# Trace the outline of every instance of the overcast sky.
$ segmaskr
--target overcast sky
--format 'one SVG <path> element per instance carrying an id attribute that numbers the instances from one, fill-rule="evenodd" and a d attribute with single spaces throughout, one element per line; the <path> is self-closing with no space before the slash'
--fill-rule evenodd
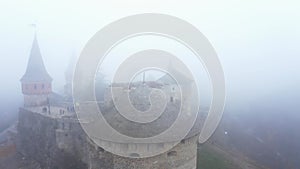
<path id="1" fill-rule="evenodd" d="M 0 75 L 1 81 L 0 98 L 4 104 L 12 102 L 21 95 L 20 84 L 19 80 L 25 72 L 34 33 L 34 29 L 29 25 L 33 23 L 37 24 L 38 39 L 47 70 L 54 79 L 53 84 L 55 90 L 60 90 L 64 82 L 64 72 L 71 56 L 78 55 L 85 44 L 96 32 L 106 25 L 125 16 L 149 12 L 169 14 L 186 20 L 198 28 L 211 42 L 218 54 L 225 72 L 228 94 L 228 100 L 238 100 L 246 102 L 260 95 L 267 95 L 279 90 L 292 90 L 300 94 L 300 65 L 300 13 L 299 9 L 300 3 L 296 0 L 279 1 L 275 0 L 253 0 L 249 1 L 231 0 L 208 1 L 192 0 L 119 0 L 93 1 L 87 0 L 83 1 L 75 0 L 25 0 L 0 0 Z"/>

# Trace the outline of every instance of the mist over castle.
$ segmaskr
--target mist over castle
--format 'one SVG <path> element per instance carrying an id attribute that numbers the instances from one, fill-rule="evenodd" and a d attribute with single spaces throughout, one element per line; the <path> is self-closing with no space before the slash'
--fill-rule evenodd
<path id="1" fill-rule="evenodd" d="M 21 79 L 22 91 L 24 98 L 24 107 L 20 108 L 18 123 L 16 127 L 16 135 L 12 143 L 16 145 L 16 151 L 25 158 L 32 160 L 41 168 L 95 168 L 112 169 L 128 167 L 126 168 L 196 168 L 197 144 L 196 138 L 198 129 L 193 131 L 182 140 L 173 140 L 181 142 L 178 145 L 166 142 L 143 144 L 127 144 L 115 142 L 110 143 L 104 140 L 99 140 L 100 144 L 110 144 L 113 149 L 120 149 L 131 158 L 122 157 L 114 155 L 106 151 L 87 136 L 82 129 L 76 116 L 71 94 L 71 81 L 66 82 L 64 96 L 53 92 L 52 87 L 52 78 L 48 73 L 45 67 L 37 39 L 35 34 L 26 71 Z M 170 125 L 172 121 L 172 116 L 176 117 L 176 111 L 173 107 L 183 101 L 189 101 L 186 99 L 182 100 L 177 93 L 179 89 L 174 85 L 174 81 L 165 75 L 155 82 L 150 82 L 144 81 L 129 88 L 125 85 L 111 84 L 106 88 L 119 88 L 120 92 L 129 90 L 133 99 L 133 103 L 139 109 L 143 109 L 149 105 L 145 99 L 140 98 L 147 95 L 145 92 L 151 88 L 163 88 L 169 93 L 167 106 L 166 115 L 161 117 L 159 121 L 154 123 L 152 127 L 146 124 L 144 131 L 138 128 L 134 129 L 129 127 L 132 122 L 122 123 L 116 123 L 117 116 L 110 96 L 106 95 L 101 103 L 107 118 L 114 119 L 113 125 L 121 127 L 123 132 L 141 135 L 148 135 L 162 128 L 162 125 Z M 175 146 L 172 150 L 154 157 L 142 159 L 136 159 L 139 155 L 137 149 L 158 149 L 170 146 Z M 205 118 L 204 114 L 198 118 L 199 125 Z M 181 79 L 181 81 L 189 85 L 187 79 Z M 73 78 L 66 77 L 67 81 Z M 72 75 L 72 73 L 66 73 L 66 75 Z M 101 96 L 105 93 L 97 93 Z M 94 123 L 90 121 L 86 123 Z"/>
<path id="2" fill-rule="evenodd" d="M 112 143 L 112 147 L 120 149 L 131 158 L 120 157 L 112 154 L 102 148 L 99 144 L 107 145 L 108 143 L 104 141 L 96 143 L 88 137 L 82 128 L 77 118 L 72 98 L 72 79 L 74 66 L 70 65 L 65 73 L 66 79 L 63 92 L 59 94 L 54 92 L 52 88 L 52 77 L 47 71 L 42 56 L 36 34 L 33 40 L 26 70 L 20 81 L 24 98 L 24 105 L 20 109 L 18 122 L 13 125 L 1 135 L 2 140 L 1 145 L 1 156 L 6 158 L 13 154 L 17 154 L 12 158 L 16 161 L 14 165 L 3 162 L 7 168 L 22 167 L 25 169 L 44 168 L 67 168 L 78 168 L 82 169 L 87 168 L 124 168 L 125 165 L 129 168 L 161 167 L 168 168 L 182 167 L 184 168 L 188 167 L 192 168 L 196 167 L 196 161 L 204 157 L 197 156 L 197 140 L 196 136 L 207 115 L 205 109 L 200 109 L 203 111 L 198 117 L 198 126 L 183 140 L 175 147 L 171 150 L 156 157 L 147 158 L 143 160 L 135 160 L 139 155 L 136 151 L 139 149 L 144 149 L 150 145 L 131 145 L 119 143 Z M 102 77 L 97 84 L 101 86 L 96 91 L 100 106 L 104 112 L 106 119 L 113 119 L 110 124 L 124 133 L 137 137 L 142 137 L 157 133 L 161 127 L 170 125 L 176 115 L 176 106 L 181 102 L 175 82 L 170 76 L 165 75 L 154 81 L 146 81 L 145 76 L 138 81 L 132 83 L 131 85 L 122 83 L 109 84 L 105 84 Z M 110 88 L 116 88 L 120 93 L 129 92 L 133 105 L 139 110 L 144 111 L 149 108 L 149 100 L 145 96 L 149 95 L 150 89 L 162 89 L 169 93 L 167 106 L 171 107 L 166 112 L 154 126 L 147 130 L 147 126 L 142 127 L 137 125 L 131 126 L 130 122 L 118 123 L 124 119 L 116 113 L 117 111 L 112 103 L 112 97 L 110 92 Z M 245 134 L 235 128 L 236 125 L 241 127 L 238 121 L 244 121 L 243 117 L 231 115 L 225 116 L 221 125 L 210 142 L 209 151 L 216 151 L 213 147 L 216 145 L 226 151 L 232 150 L 236 147 L 251 157 L 256 158 L 255 153 L 248 150 L 242 150 L 240 146 L 239 138 L 234 138 Z M 252 144 L 253 150 L 261 144 L 265 144 L 265 139 L 253 133 L 254 128 L 249 128 L 250 135 L 246 134 L 248 142 L 253 139 L 259 144 Z M 253 166 L 252 162 L 244 161 L 233 165 L 236 167 L 246 165 Z M 168 147 L 169 142 L 164 144 L 160 143 L 149 146 L 152 148 Z M 234 154 L 225 154 L 231 158 L 241 157 L 238 151 Z M 258 163 L 268 164 L 269 162 L 262 159 L 256 159 Z M 174 72 L 173 68 L 171 63 L 168 71 Z M 229 141 L 238 141 L 235 145 L 231 145 Z M 267 153 L 263 155 L 273 158 L 273 155 Z M 183 75 L 181 82 L 188 82 Z M 285 161 L 279 162 L 279 165 L 284 165 Z M 194 160 L 187 160 L 187 156 Z M 138 131 L 148 131 L 141 133 Z M 279 152 L 274 155 L 279 155 Z"/>
<path id="3" fill-rule="evenodd" d="M 0 169 L 221 169 L 295 169 L 300 167 L 300 135 L 298 131 L 300 119 L 299 107 L 300 93 L 299 45 L 300 41 L 299 22 L 299 1 L 222 1 L 218 0 L 206 1 L 133 1 L 79 1 L 63 0 L 41 1 L 31 0 L 25 1 L 5 0 L 0 3 L 0 123 Z M 199 136 L 208 117 L 214 93 L 210 77 L 203 60 L 197 60 L 195 50 L 191 50 L 191 45 L 171 36 L 161 36 L 149 31 L 144 35 L 132 36 L 120 40 L 117 45 L 111 48 L 102 63 L 98 63 L 95 76 L 91 77 L 92 90 L 78 90 L 74 98 L 74 74 L 83 52 L 94 35 L 104 28 L 121 19 L 143 14 L 169 15 L 190 24 L 204 35 L 216 52 L 223 71 L 226 85 L 226 102 L 222 119 L 213 135 L 203 144 L 199 144 Z M 196 79 L 195 83 L 181 71 L 178 62 L 174 59 L 161 59 L 159 63 L 165 67 L 166 71 L 144 69 L 135 74 L 129 82 L 113 81 L 114 76 L 125 60 L 136 53 L 153 49 L 166 51 L 178 57 Z M 148 30 L 154 26 L 167 32 L 177 32 L 174 36 L 196 38 L 196 34 L 191 35 L 191 31 L 184 31 L 183 26 L 170 26 L 176 22 L 166 21 L 156 25 L 161 18 L 154 19 L 146 19 L 110 29 L 101 37 L 112 37 L 101 39 L 103 43 L 98 46 L 99 49 L 109 44 L 110 40 L 127 31 L 137 30 L 140 26 Z M 193 118 L 195 125 L 187 120 L 195 116 L 194 109 L 200 103 L 197 117 Z M 164 138 L 145 140 L 154 136 L 160 136 L 168 132 L 170 137 Z M 172 130 L 178 119 L 186 120 L 183 124 Z M 84 69 L 93 68 L 92 64 L 82 64 Z M 137 67 L 143 64 L 134 62 L 131 67 Z M 88 84 L 86 79 L 75 83 Z M 195 47 L 204 47 L 203 43 L 197 43 Z M 102 124 L 107 124 L 111 130 L 107 130 Z M 196 85 L 198 92 L 191 92 Z M 117 133 L 126 137 L 116 137 Z M 165 72 L 171 72 L 176 78 Z M 194 99 L 198 93 L 199 100 Z M 152 62 L 153 58 L 144 62 Z"/>

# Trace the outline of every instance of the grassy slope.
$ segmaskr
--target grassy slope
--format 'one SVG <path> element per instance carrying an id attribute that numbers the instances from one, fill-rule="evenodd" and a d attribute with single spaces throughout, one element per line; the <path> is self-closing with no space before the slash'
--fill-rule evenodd
<path id="1" fill-rule="evenodd" d="M 236 165 L 230 160 L 229 160 L 222 155 L 212 150 L 208 145 L 204 145 L 198 150 L 198 154 L 197 169 L 242 169 Z"/>

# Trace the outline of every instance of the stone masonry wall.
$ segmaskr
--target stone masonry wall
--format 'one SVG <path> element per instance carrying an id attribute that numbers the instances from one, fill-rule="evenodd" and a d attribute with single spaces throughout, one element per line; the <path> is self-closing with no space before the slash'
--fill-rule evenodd
<path id="1" fill-rule="evenodd" d="M 17 150 L 26 157 L 36 161 L 40 164 L 43 169 L 113 169 L 113 155 L 105 151 L 91 142 L 87 137 L 77 120 L 66 118 L 52 118 L 48 116 L 45 116 L 39 113 L 32 112 L 21 108 L 19 115 L 18 133 Z"/>
<path id="2" fill-rule="evenodd" d="M 114 169 L 196 169 L 197 155 L 197 136 L 194 136 L 183 141 L 169 151 L 160 155 L 153 157 L 140 159 L 128 158 L 117 156 L 114 157 Z"/>
<path id="3" fill-rule="evenodd" d="M 58 147 L 56 140 L 56 130 L 58 127 L 58 121 L 52 118 L 46 117 L 40 114 L 31 112 L 24 109 L 20 109 L 19 117 L 18 132 L 19 134 L 17 144 L 17 150 L 21 153 L 26 157 L 36 161 L 40 164 L 43 169 L 83 169 L 87 168 L 87 164 L 85 164 L 77 154 L 71 154 Z"/>
<path id="4" fill-rule="evenodd" d="M 43 169 L 196 169 L 197 145 L 197 136 L 186 139 L 169 151 L 158 156 L 149 158 L 139 159 L 121 157 L 111 154 L 95 144 L 86 136 L 79 123 L 75 119 L 54 118 L 20 108 L 19 116 L 17 150 L 27 158 L 38 162 Z"/>

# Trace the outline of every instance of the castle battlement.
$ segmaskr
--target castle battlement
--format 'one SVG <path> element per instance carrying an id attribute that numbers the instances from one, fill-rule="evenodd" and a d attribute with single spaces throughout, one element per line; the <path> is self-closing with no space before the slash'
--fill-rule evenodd
<path id="1" fill-rule="evenodd" d="M 50 106 L 52 107 L 46 106 L 38 106 L 36 107 L 26 107 L 22 108 L 25 109 L 34 113 L 37 113 L 50 118 L 59 118 L 57 119 L 64 118 L 75 118 L 76 120 L 75 113 L 75 112 L 68 111 L 67 108 L 62 107 L 58 107 Z"/>
<path id="2" fill-rule="evenodd" d="M 46 70 L 38 44 L 37 38 L 35 37 L 33 43 L 26 72 L 21 80 L 24 97 L 24 107 L 20 108 L 18 127 L 17 150 L 27 158 L 38 162 L 42 168 L 47 169 L 59 168 L 62 169 L 195 169 L 197 156 L 197 140 L 201 125 L 205 118 L 201 114 L 196 121 L 196 125 L 190 134 L 181 140 L 163 141 L 156 143 L 126 143 L 115 141 L 114 142 L 97 138 L 89 137 L 82 128 L 82 125 L 88 125 L 94 123 L 96 119 L 92 118 L 80 119 L 76 119 L 82 114 L 76 114 L 75 110 L 78 110 L 80 104 L 84 104 L 89 107 L 90 102 L 80 103 L 75 103 L 75 108 L 71 101 L 63 98 L 71 98 L 71 96 L 60 97 L 52 91 L 52 79 Z M 108 122 L 113 127 L 123 134 L 133 137 L 148 137 L 159 133 L 170 126 L 177 117 L 178 111 L 183 111 L 188 118 L 191 111 L 189 107 L 192 102 L 187 95 L 181 95 L 179 89 L 169 77 L 166 76 L 155 82 L 136 83 L 128 88 L 125 87 L 129 84 L 112 84 L 104 94 L 104 99 L 98 102 L 101 112 Z M 129 94 L 133 106 L 140 111 L 147 111 L 152 104 L 157 106 L 152 110 L 157 111 L 163 106 L 165 106 L 164 113 L 156 120 L 152 123 L 141 127 L 132 125 L 132 122 L 124 120 L 116 108 L 113 101 L 119 101 L 120 105 L 126 105 L 122 99 Z M 142 152 L 146 153 L 150 151 L 159 151 L 165 147 L 167 151 L 152 157 L 144 158 L 139 158 Z M 78 112 L 87 114 L 92 113 L 96 114 L 96 109 L 83 111 Z M 189 88 L 189 80 L 184 79 L 183 75 L 180 82 L 184 82 L 187 88 Z M 111 88 L 115 88 L 117 92 L 116 96 L 112 96 L 109 92 Z M 113 154 L 114 151 L 123 152 L 124 157 Z M 163 95 L 159 92 L 152 92 L 153 89 L 164 91 Z M 181 102 L 189 104 L 180 108 Z M 68 88 L 66 93 L 71 94 L 70 89 Z M 148 100 L 151 93 L 153 100 Z M 162 105 L 164 99 L 166 105 Z M 72 86 L 69 84 L 64 87 Z M 125 110 L 129 107 L 123 107 Z"/>

